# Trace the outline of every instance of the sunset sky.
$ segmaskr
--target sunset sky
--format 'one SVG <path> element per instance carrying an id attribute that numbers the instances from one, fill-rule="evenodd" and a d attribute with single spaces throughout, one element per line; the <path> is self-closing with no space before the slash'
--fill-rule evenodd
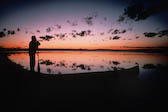
<path id="1" fill-rule="evenodd" d="M 9 48 L 27 48 L 32 36 L 35 35 L 41 44 L 39 48 L 77 49 L 108 49 L 128 47 L 157 47 L 168 46 L 168 12 L 167 8 L 160 9 L 165 2 L 160 3 L 159 1 L 154 2 L 151 0 L 140 0 L 142 1 L 134 0 L 69 0 L 15 0 L 2 0 L 0 4 L 0 12 L 1 16 L 0 21 L 0 47 Z M 147 16 L 145 16 L 141 13 L 138 13 L 141 15 L 139 19 L 132 17 L 129 13 L 134 13 L 129 10 L 124 14 L 125 9 L 134 4 L 143 4 L 144 8 L 143 13 L 147 11 Z M 153 10 L 151 7 L 159 3 L 161 4 Z M 120 21 L 119 20 L 120 17 L 124 17 L 124 19 Z"/>

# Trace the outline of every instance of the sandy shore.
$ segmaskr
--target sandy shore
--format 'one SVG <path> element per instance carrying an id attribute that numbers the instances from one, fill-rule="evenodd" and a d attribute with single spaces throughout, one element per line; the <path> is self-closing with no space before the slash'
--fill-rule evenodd
<path id="1" fill-rule="evenodd" d="M 14 63 L 7 59 L 8 54 L 4 53 L 0 53 L 1 80 L 2 94 L 1 97 L 3 104 L 9 108 L 4 108 L 6 109 L 14 107 L 18 111 L 28 111 L 30 112 L 36 110 L 47 110 L 45 111 L 54 110 L 79 110 L 100 110 L 98 109 L 106 110 L 110 109 L 111 111 L 115 110 L 120 111 L 120 110 L 124 111 L 128 110 L 139 111 L 149 111 L 166 109 L 166 103 L 165 103 L 167 96 L 167 79 L 161 80 L 139 80 L 136 74 L 131 74 L 131 72 L 126 76 L 122 77 L 123 73 L 117 72 L 91 73 L 93 74 L 90 74 L 66 75 L 50 76 L 44 74 L 34 73 L 24 70 L 21 66 Z"/>

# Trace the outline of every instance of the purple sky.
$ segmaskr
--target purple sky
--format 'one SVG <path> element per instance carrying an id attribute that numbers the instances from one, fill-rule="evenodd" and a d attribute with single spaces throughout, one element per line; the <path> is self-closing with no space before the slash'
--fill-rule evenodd
<path id="1" fill-rule="evenodd" d="M 167 36 L 160 38 L 156 35 L 156 36 L 152 38 L 148 38 L 144 36 L 144 32 L 158 32 L 162 30 L 167 30 L 167 23 L 166 19 L 168 19 L 167 12 L 164 12 L 151 16 L 145 20 L 139 21 L 128 20 L 124 22 L 119 23 L 118 21 L 119 16 L 123 14 L 125 8 L 129 6 L 130 2 L 127 0 L 123 1 L 119 0 L 115 0 L 111 1 L 110 0 L 100 1 L 61 1 L 46 1 L 40 2 L 39 0 L 35 2 L 31 1 L 29 4 L 25 1 L 16 0 L 16 2 L 13 6 L 8 2 L 1 2 L 8 5 L 6 8 L 2 6 L 1 9 L 2 18 L 0 20 L 0 31 L 3 31 L 4 28 L 8 29 L 5 33 L 7 35 L 3 38 L 0 38 L 0 46 L 3 47 L 27 48 L 32 35 L 36 36 L 39 41 L 43 39 L 38 37 L 42 36 L 45 37 L 46 35 L 54 37 L 50 40 L 45 40 L 41 41 L 41 48 L 98 48 L 102 49 L 106 48 L 109 49 L 115 47 L 123 47 L 127 46 L 134 47 L 164 46 L 168 45 L 168 40 Z M 7 34 L 8 30 L 12 30 L 16 31 L 14 35 Z M 123 33 L 112 34 L 116 29 L 120 32 L 127 31 Z M 115 39 L 115 36 L 121 37 L 119 39 Z M 84 35 L 81 34 L 84 30 Z M 19 28 L 19 31 L 16 30 Z M 89 33 L 86 31 L 90 31 Z"/>

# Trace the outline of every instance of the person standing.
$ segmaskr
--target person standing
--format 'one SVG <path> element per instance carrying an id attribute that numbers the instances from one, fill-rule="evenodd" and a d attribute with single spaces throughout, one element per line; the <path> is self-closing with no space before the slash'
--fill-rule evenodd
<path id="1" fill-rule="evenodd" d="M 31 39 L 30 43 L 29 44 L 29 50 L 30 64 L 30 71 L 34 72 L 35 62 L 35 55 L 39 45 L 40 45 L 40 42 L 36 40 L 36 36 L 32 36 Z"/>

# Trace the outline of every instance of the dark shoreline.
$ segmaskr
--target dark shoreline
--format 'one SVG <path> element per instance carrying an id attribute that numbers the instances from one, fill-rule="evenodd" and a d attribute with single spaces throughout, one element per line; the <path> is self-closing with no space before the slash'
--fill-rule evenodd
<path id="1" fill-rule="evenodd" d="M 122 111 L 130 110 L 135 112 L 150 111 L 158 110 L 159 111 L 165 110 L 167 107 L 165 102 L 167 97 L 167 85 L 168 83 L 167 76 L 161 79 L 155 80 L 139 80 L 135 74 L 131 72 L 129 74 L 125 74 L 126 77 L 120 77 L 119 74 L 121 73 L 115 73 L 113 74 L 105 72 L 101 74 L 95 73 L 91 75 L 67 75 L 49 76 L 42 74 L 37 73 L 33 73 L 23 69 L 21 66 L 14 63 L 10 61 L 7 57 L 8 53 L 0 53 L 1 80 L 2 99 L 3 105 L 16 108 L 17 111 L 29 111 L 39 110 L 47 111 L 54 110 L 87 110 L 101 110 Z"/>
<path id="2" fill-rule="evenodd" d="M 111 52 L 109 51 L 127 52 L 138 52 L 153 53 L 168 53 L 168 48 L 166 47 L 155 47 L 157 48 L 148 47 L 144 48 L 138 47 L 135 49 L 130 49 L 132 48 L 128 49 L 130 48 L 126 49 L 38 49 L 38 51 L 107 51 Z M 28 51 L 28 49 L 13 48 L 0 48 L 0 52 L 11 51 Z"/>

